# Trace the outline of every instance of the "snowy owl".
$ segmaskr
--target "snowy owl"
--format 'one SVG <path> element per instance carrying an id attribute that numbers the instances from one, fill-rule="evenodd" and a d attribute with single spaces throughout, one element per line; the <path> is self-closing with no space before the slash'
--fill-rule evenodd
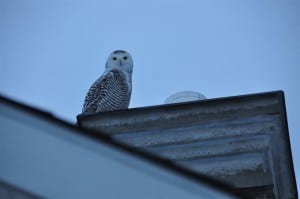
<path id="1" fill-rule="evenodd" d="M 116 50 L 110 54 L 105 65 L 105 70 L 101 77 L 96 80 L 90 88 L 85 98 L 84 105 L 83 104 L 82 114 L 90 114 L 94 113 L 110 111 L 114 110 L 127 109 L 129 105 L 131 95 L 132 87 L 132 80 L 133 60 L 131 56 L 128 52 L 121 50 Z"/>

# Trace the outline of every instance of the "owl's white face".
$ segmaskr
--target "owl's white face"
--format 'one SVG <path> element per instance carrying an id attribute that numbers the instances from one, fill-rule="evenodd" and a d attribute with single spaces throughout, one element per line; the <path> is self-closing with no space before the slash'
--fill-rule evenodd
<path id="1" fill-rule="evenodd" d="M 105 67 L 106 71 L 112 70 L 113 69 L 117 69 L 131 74 L 133 69 L 133 60 L 130 54 L 125 51 L 121 50 L 116 50 L 110 54 L 107 60 Z"/>

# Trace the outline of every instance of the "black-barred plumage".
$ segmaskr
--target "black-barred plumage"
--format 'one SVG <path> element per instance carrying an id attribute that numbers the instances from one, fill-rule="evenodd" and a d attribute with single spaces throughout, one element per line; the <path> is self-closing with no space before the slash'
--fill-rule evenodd
<path id="1" fill-rule="evenodd" d="M 131 94 L 132 85 L 131 84 L 131 77 L 133 64 L 131 56 L 127 52 L 123 51 L 114 51 L 110 56 L 106 64 L 106 69 L 104 73 L 101 77 L 96 80 L 89 90 L 85 99 L 82 112 L 84 114 L 90 114 L 94 113 L 110 111 L 114 110 L 127 109 L 129 105 Z"/>

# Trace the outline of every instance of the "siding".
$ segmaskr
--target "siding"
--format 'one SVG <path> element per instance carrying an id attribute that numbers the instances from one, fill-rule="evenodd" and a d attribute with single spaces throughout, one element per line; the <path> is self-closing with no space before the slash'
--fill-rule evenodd
<path id="1" fill-rule="evenodd" d="M 295 178 L 291 155 L 283 91 L 273 92 L 199 101 L 140 108 L 98 114 L 86 116 L 78 115 L 78 124 L 83 127 L 100 130 L 112 135 L 116 139 L 133 146 L 171 160 L 178 164 L 197 172 L 229 184 L 242 192 L 257 198 L 297 198 L 297 192 L 295 184 Z"/>

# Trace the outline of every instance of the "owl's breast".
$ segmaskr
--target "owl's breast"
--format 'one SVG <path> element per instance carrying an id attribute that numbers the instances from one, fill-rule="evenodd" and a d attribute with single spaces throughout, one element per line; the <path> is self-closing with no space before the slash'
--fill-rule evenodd
<path id="1" fill-rule="evenodd" d="M 97 107 L 97 112 L 100 112 L 114 110 L 126 109 L 128 108 L 131 95 L 131 82 L 127 82 L 126 75 L 122 72 L 117 70 L 113 70 L 106 75 L 110 75 L 105 79 L 106 83 L 100 85 L 101 87 L 100 89 L 106 91 L 104 95 L 101 96 L 102 99 L 100 99 Z"/>

